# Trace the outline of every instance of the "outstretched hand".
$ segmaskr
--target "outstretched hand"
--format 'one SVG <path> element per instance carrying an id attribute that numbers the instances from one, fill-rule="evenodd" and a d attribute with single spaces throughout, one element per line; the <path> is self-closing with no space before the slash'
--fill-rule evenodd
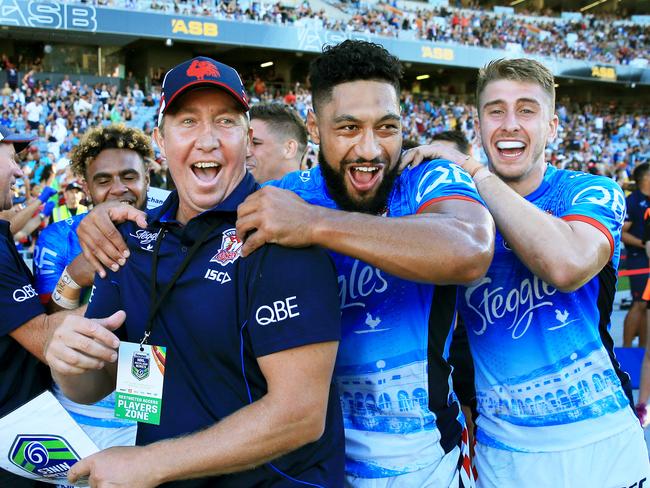
<path id="1" fill-rule="evenodd" d="M 127 315 L 121 310 L 108 317 L 101 319 L 90 319 L 75 315 L 68 315 L 59 327 L 54 329 L 44 349 L 45 359 L 53 372 L 66 376 L 83 374 L 91 370 L 102 369 L 106 363 L 111 363 L 117 361 L 117 349 L 119 345 L 119 339 L 112 332 L 121 326 Z"/>

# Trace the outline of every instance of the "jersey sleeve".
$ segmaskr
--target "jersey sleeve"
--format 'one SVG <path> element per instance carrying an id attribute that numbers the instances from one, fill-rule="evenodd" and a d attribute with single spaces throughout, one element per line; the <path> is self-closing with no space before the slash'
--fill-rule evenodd
<path id="1" fill-rule="evenodd" d="M 254 354 L 258 357 L 309 344 L 331 341 L 339 341 L 341 337 L 337 279 L 333 263 L 327 254 L 319 248 L 289 249 L 271 245 L 256 252 L 259 262 L 250 268 L 248 289 L 249 293 L 247 316 L 247 325 Z"/>
<path id="2" fill-rule="evenodd" d="M 484 205 L 482 200 L 471 177 L 462 167 L 447 160 L 431 160 L 412 169 L 409 173 L 412 209 L 416 213 L 421 213 L 429 206 L 437 202 L 448 199 L 456 199 L 476 202 Z"/>
<path id="3" fill-rule="evenodd" d="M 40 314 L 45 313 L 33 285 L 32 278 L 27 269 L 17 263 L 12 252 L 6 247 L 13 244 L 0 238 L 0 309 L 2 313 L 0 317 L 0 335 L 6 335 Z"/>
<path id="4" fill-rule="evenodd" d="M 581 221 L 589 224 L 600 230 L 606 237 L 610 244 L 612 256 L 620 245 L 622 227 L 626 213 L 626 201 L 623 191 L 617 183 L 606 177 L 587 175 L 577 175 L 571 179 L 572 183 L 566 194 L 567 204 L 564 211 L 560 217 L 568 221 Z"/>
<path id="5" fill-rule="evenodd" d="M 63 272 L 68 263 L 67 258 L 66 246 L 67 240 L 61 231 L 62 228 L 69 225 L 65 222 L 53 224 L 45 228 L 40 234 L 35 245 L 34 259 L 35 286 L 39 295 L 46 301 L 54 290 L 59 278 Z"/>

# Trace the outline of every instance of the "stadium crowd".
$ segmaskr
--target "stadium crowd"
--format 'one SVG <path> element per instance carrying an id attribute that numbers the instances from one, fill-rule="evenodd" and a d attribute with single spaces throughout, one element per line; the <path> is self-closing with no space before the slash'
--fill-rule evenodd
<path id="1" fill-rule="evenodd" d="M 157 87 L 145 94 L 136 81 L 120 92 L 116 85 L 101 84 L 89 86 L 67 76 L 56 86 L 47 79 L 36 81 L 25 75 L 23 83 L 12 88 L 7 84 L 0 92 L 0 124 L 15 132 L 28 132 L 39 136 L 25 156 L 22 167 L 29 179 L 16 196 L 18 202 L 37 196 L 45 184 L 46 176 L 52 174 L 54 187 L 62 190 L 75 179 L 69 167 L 70 152 L 88 128 L 102 124 L 120 123 L 139 128 L 151 136 L 160 95 Z M 558 101 L 557 112 L 561 121 L 558 138 L 547 148 L 549 160 L 558 167 L 581 170 L 609 176 L 624 184 L 636 165 L 650 160 L 650 121 L 646 114 L 621 110 L 614 104 L 575 104 L 564 98 Z M 412 145 L 428 143 L 436 133 L 460 129 L 473 144 L 473 151 L 478 158 L 485 158 L 476 139 L 475 106 L 461 101 L 452 96 L 444 98 L 430 98 L 416 86 L 409 90 L 402 90 L 402 121 L 404 138 Z M 253 102 L 279 102 L 292 106 L 304 120 L 311 105 L 311 97 L 304 85 L 297 83 L 292 89 L 281 90 L 257 76 L 248 87 Z M 152 182 L 164 187 L 164 161 L 159 157 L 152 164 Z M 310 145 L 306 165 L 311 166 L 317 160 L 315 146 Z M 33 239 L 21 235 L 28 248 Z"/>
<path id="2" fill-rule="evenodd" d="M 482 10 L 458 9 L 443 6 L 395 8 L 395 2 L 372 4 L 363 2 L 335 3 L 342 13 L 334 18 L 322 10 L 315 10 L 306 0 L 292 8 L 279 2 L 266 4 L 255 2 L 189 0 L 177 1 L 94 0 L 96 5 L 109 7 L 146 10 L 174 14 L 208 17 L 227 20 L 304 25 L 332 30 L 393 37 L 411 37 L 430 41 L 509 50 L 559 58 L 586 59 L 594 61 L 627 65 L 634 61 L 647 64 L 650 33 L 650 26 L 586 15 L 576 20 L 505 14 Z"/>

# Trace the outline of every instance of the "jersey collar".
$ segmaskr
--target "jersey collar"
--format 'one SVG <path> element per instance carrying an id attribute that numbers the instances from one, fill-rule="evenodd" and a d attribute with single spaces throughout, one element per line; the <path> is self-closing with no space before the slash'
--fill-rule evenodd
<path id="1" fill-rule="evenodd" d="M 250 194 L 259 189 L 259 186 L 251 174 L 247 171 L 244 177 L 235 189 L 221 202 L 212 208 L 201 213 L 192 220 L 214 213 L 236 213 L 238 207 L 246 198 Z M 179 223 L 175 218 L 179 203 L 178 190 L 174 190 L 160 207 L 153 210 L 151 214 L 151 222 L 155 224 L 168 223 Z"/>
<path id="2" fill-rule="evenodd" d="M 550 180 L 556 172 L 557 168 L 549 164 L 547 164 L 543 179 L 539 186 L 531 193 L 525 196 L 525 199 L 529 201 L 534 201 L 546 192 L 550 187 Z"/>

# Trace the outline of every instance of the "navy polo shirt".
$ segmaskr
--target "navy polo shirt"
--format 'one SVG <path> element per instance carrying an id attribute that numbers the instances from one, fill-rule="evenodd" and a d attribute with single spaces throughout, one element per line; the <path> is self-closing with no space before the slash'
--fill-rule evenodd
<path id="1" fill-rule="evenodd" d="M 48 368 L 41 363 L 8 334 L 40 314 L 45 312 L 33 287 L 33 276 L 16 249 L 9 227 L 9 222 L 0 219 L 0 309 L 2 313 L 0 317 L 0 416 L 3 416 L 36 396 L 49 386 L 51 380 Z"/>
<path id="2" fill-rule="evenodd" d="M 178 206 L 177 192 L 172 193 L 161 207 L 149 212 L 146 231 L 129 222 L 119 227 L 132 253 L 125 267 L 103 279 L 96 278 L 87 317 L 105 317 L 122 308 L 127 314 L 125 326 L 118 330 L 127 341 L 137 342 L 142 339 L 149 310 L 152 262 L 156 239 L 163 232 L 158 258 L 157 290 L 163 290 L 198 237 L 211 224 L 217 224 L 178 280 L 156 316 L 149 344 L 167 346 L 165 378 L 160 426 L 139 423 L 137 441 L 139 445 L 194 432 L 208 427 L 263 396 L 268 388 L 255 358 L 307 344 L 340 340 L 340 320 L 337 280 L 333 264 L 325 252 L 316 248 L 290 249 L 272 245 L 264 246 L 246 258 L 238 257 L 241 243 L 235 236 L 236 208 L 257 186 L 254 179 L 248 174 L 225 201 L 182 226 L 173 220 Z M 325 434 L 318 440 L 257 469 L 215 478 L 174 483 L 173 486 L 266 487 L 313 486 L 334 487 L 343 486 L 344 456 L 343 428 L 337 393 L 333 384 L 330 388 Z"/>
<path id="3" fill-rule="evenodd" d="M 650 199 L 638 190 L 635 190 L 626 197 L 626 213 L 625 222 L 632 222 L 629 232 L 634 236 L 642 240 L 644 236 L 644 215 L 650 208 Z M 643 248 L 632 246 L 628 246 L 627 251 L 629 255 L 641 255 L 645 256 L 645 252 Z"/>

